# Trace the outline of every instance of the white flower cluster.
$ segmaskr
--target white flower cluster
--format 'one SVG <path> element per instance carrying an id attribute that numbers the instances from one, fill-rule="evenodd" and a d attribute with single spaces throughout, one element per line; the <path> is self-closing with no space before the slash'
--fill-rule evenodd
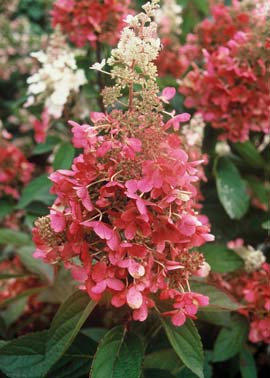
<path id="1" fill-rule="evenodd" d="M 155 20 L 159 26 L 161 35 L 167 35 L 171 33 L 175 34 L 179 36 L 182 33 L 181 26 L 183 22 L 182 13 L 183 8 L 174 0 L 164 0 L 163 5 L 159 11 L 157 12 Z"/>
<path id="2" fill-rule="evenodd" d="M 117 102 L 129 107 L 130 110 L 139 109 L 141 113 L 150 111 L 158 106 L 157 97 L 159 90 L 156 82 L 157 74 L 157 68 L 154 62 L 160 52 L 161 46 L 161 42 L 157 35 L 157 25 L 154 19 L 156 12 L 159 8 L 159 0 L 152 0 L 142 7 L 145 11 L 135 16 L 128 15 L 125 21 L 127 25 L 123 30 L 118 44 L 116 48 L 112 50 L 110 58 L 99 63 L 94 64 L 91 68 L 100 71 L 109 75 L 115 80 L 115 85 L 111 87 L 105 87 L 102 93 L 105 106 L 114 106 Z M 125 89 L 128 88 L 129 94 L 129 100 L 127 105 L 122 101 L 125 97 Z M 112 67 L 110 72 L 103 69 L 106 64 Z"/>
<path id="3" fill-rule="evenodd" d="M 146 13 L 141 13 L 135 16 L 129 15 L 125 20 L 128 26 L 123 29 L 120 40 L 116 49 L 112 50 L 111 56 L 108 60 L 109 65 L 114 66 L 118 64 L 122 64 L 131 68 L 135 65 L 141 69 L 144 74 L 148 74 L 149 68 L 152 77 L 152 67 L 151 62 L 155 60 L 157 57 L 161 47 L 160 40 L 157 36 L 157 24 L 151 20 L 159 6 L 158 4 L 159 0 L 154 0 L 150 3 L 146 3 L 143 7 Z"/>
<path id="4" fill-rule="evenodd" d="M 242 246 L 240 247 L 235 247 L 234 249 L 237 254 L 244 260 L 244 268 L 247 273 L 250 273 L 257 270 L 261 268 L 262 264 L 266 261 L 266 259 L 262 251 L 258 250 L 256 250 L 251 246 Z"/>
<path id="5" fill-rule="evenodd" d="M 63 112 L 64 106 L 67 102 L 70 95 L 79 91 L 79 87 L 87 82 L 85 75 L 83 70 L 77 68 L 74 52 L 59 38 L 59 30 L 53 36 L 49 46 L 45 52 L 39 51 L 31 54 L 31 56 L 37 59 L 41 65 L 38 71 L 27 79 L 27 83 L 29 84 L 28 90 L 29 98 L 26 105 L 27 106 L 43 101 L 45 101 L 45 108 L 47 108 L 48 113 L 55 118 L 60 118 Z M 60 46 L 55 48 L 56 41 L 60 41 Z"/>
<path id="6" fill-rule="evenodd" d="M 197 113 L 192 118 L 189 123 L 183 126 L 181 134 L 185 137 L 185 142 L 191 147 L 195 146 L 199 147 L 203 146 L 202 145 L 204 133 L 205 123 L 201 114 Z"/>

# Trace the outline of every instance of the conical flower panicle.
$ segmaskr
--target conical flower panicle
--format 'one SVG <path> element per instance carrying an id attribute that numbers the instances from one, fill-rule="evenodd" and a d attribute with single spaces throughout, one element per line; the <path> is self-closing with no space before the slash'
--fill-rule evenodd
<path id="1" fill-rule="evenodd" d="M 193 275 L 206 276 L 210 268 L 200 253 L 190 250 L 214 239 L 210 232 L 207 218 L 198 214 L 196 209 L 197 195 L 196 185 L 199 161 L 189 161 L 189 157 L 176 134 L 166 132 L 170 128 L 179 129 L 179 123 L 189 120 L 189 114 L 165 113 L 164 106 L 175 94 L 174 88 L 165 88 L 159 96 L 156 80 L 156 68 L 153 62 L 160 49 L 160 42 L 156 35 L 156 25 L 153 20 L 159 2 L 154 0 L 144 6 L 145 13 L 127 18 L 127 26 L 123 31 L 118 45 L 108 62 L 111 72 L 104 71 L 105 61 L 93 67 L 111 75 L 116 85 L 104 91 L 105 103 L 112 110 L 107 113 L 91 113 L 92 125 L 85 124 L 81 125 L 71 121 L 74 146 L 84 151 L 73 160 L 72 170 L 60 170 L 51 174 L 50 178 L 53 183 L 52 192 L 58 196 L 48 216 L 50 227 L 50 236 L 54 236 L 55 242 L 47 243 L 45 234 L 48 230 L 48 223 L 43 221 L 46 226 L 46 231 L 37 223 L 33 231 L 37 249 L 34 255 L 51 264 L 61 260 L 93 300 L 99 301 L 105 293 L 110 294 L 112 306 L 119 307 L 126 305 L 132 311 L 133 319 L 143 321 L 148 317 L 148 309 L 154 307 L 158 297 L 162 300 L 172 299 L 174 309 L 164 314 L 172 317 L 173 324 L 182 325 L 187 317 L 194 318 L 199 306 L 208 305 L 208 297 L 189 291 L 188 279 Z"/>

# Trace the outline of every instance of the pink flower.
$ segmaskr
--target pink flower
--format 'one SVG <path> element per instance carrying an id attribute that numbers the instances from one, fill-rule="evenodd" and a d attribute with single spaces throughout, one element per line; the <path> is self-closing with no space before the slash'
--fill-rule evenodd
<path id="1" fill-rule="evenodd" d="M 44 109 L 41 115 L 41 120 L 35 119 L 33 123 L 34 130 L 35 134 L 35 140 L 37 143 L 41 143 L 45 142 L 47 133 L 47 131 L 49 128 L 49 120 L 50 122 L 49 114 L 47 110 L 48 109 Z"/>
<path id="2" fill-rule="evenodd" d="M 114 45 L 117 43 L 124 21 L 125 16 L 131 11 L 128 8 L 129 4 L 129 0 L 122 0 L 118 1 L 106 0 L 104 4 L 103 4 L 96 0 L 56 0 L 53 5 L 52 14 L 52 26 L 55 27 L 59 24 L 63 32 L 67 34 L 72 42 L 79 47 L 84 47 L 89 41 L 93 47 L 97 41 Z"/>
<path id="3" fill-rule="evenodd" d="M 171 118 L 165 125 L 165 129 L 167 129 L 171 127 L 172 126 L 174 130 L 175 131 L 179 130 L 180 124 L 181 123 L 188 122 L 190 119 L 191 115 L 187 113 L 183 113 L 178 115 L 177 115 Z"/>
<path id="4" fill-rule="evenodd" d="M 169 99 L 170 100 L 175 96 L 176 92 L 176 91 L 174 87 L 165 87 L 162 92 L 161 97 L 160 97 L 163 102 L 168 103 L 169 103 Z"/>

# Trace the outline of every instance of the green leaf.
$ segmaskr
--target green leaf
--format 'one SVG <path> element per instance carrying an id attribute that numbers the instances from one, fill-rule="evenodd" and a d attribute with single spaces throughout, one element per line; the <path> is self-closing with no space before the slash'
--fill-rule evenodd
<path id="1" fill-rule="evenodd" d="M 200 248 L 200 250 L 211 267 L 211 271 L 222 273 L 231 272 L 241 268 L 244 264 L 242 259 L 232 250 L 228 249 L 225 245 L 217 243 L 209 243 L 204 246 Z"/>
<path id="2" fill-rule="evenodd" d="M 93 301 L 89 302 L 89 298 L 87 294 L 78 290 L 61 306 L 54 318 L 49 331 L 38 332 L 20 337 L 5 344 L 0 351 L 0 369 L 7 375 L 12 378 L 43 378 L 54 364 L 61 358 L 72 343 L 79 332 L 81 327 L 96 305 Z"/>
<path id="3" fill-rule="evenodd" d="M 7 328 L 19 318 L 24 312 L 26 304 L 28 300 L 28 297 L 21 297 L 16 300 L 5 310 L 1 312 L 1 315 L 4 320 L 5 323 Z"/>
<path id="4" fill-rule="evenodd" d="M 98 349 L 94 358 L 90 374 L 90 378 L 119 378 L 123 377 L 128 378 L 140 378 L 141 374 L 141 368 L 144 350 L 143 349 L 143 345 L 139 337 L 132 333 L 127 333 L 125 328 L 122 326 L 118 326 L 107 332 L 99 344 Z"/>
<path id="5" fill-rule="evenodd" d="M 45 142 L 46 143 L 41 143 L 39 144 L 34 148 L 33 155 L 37 155 L 47 153 L 53 150 L 54 147 L 58 144 L 60 140 L 58 137 L 54 136 L 48 136 Z"/>
<path id="6" fill-rule="evenodd" d="M 192 291 L 200 293 L 209 297 L 209 306 L 203 308 L 203 312 L 212 311 L 222 310 L 225 311 L 235 311 L 239 309 L 239 304 L 235 302 L 227 295 L 225 293 L 214 286 L 203 283 L 202 282 L 190 281 L 190 286 Z"/>
<path id="7" fill-rule="evenodd" d="M 143 378 L 176 378 L 176 377 L 168 372 L 169 371 L 158 369 L 144 369 Z"/>
<path id="8" fill-rule="evenodd" d="M 250 165 L 253 168 L 258 169 L 263 168 L 265 167 L 265 163 L 263 159 L 256 148 L 250 141 L 247 141 L 243 143 L 234 143 L 233 146 L 246 163 Z"/>
<path id="9" fill-rule="evenodd" d="M 32 242 L 31 239 L 29 235 L 23 232 L 17 231 L 10 229 L 6 228 L 2 228 L 1 230 L 0 228 L 0 246 L 1 244 L 5 245 L 6 244 L 16 246 L 25 246 L 33 243 Z"/>
<path id="10" fill-rule="evenodd" d="M 266 208 L 268 208 L 270 203 L 270 195 L 269 190 L 267 190 L 265 183 L 259 180 L 256 177 L 250 176 L 246 179 L 248 180 L 248 184 L 250 188 L 254 195 L 258 198 L 260 202 L 266 206 Z"/>
<path id="11" fill-rule="evenodd" d="M 22 278 L 29 277 L 33 276 L 30 274 L 19 274 L 13 273 L 15 274 L 11 273 L 1 273 L 0 276 L 0 280 L 17 279 Z"/>
<path id="12" fill-rule="evenodd" d="M 67 142 L 62 144 L 61 144 L 57 152 L 56 153 L 55 158 L 53 163 L 53 167 L 55 170 L 60 169 L 69 169 L 72 163 L 73 159 L 75 155 L 75 149 L 71 143 Z"/>
<path id="13" fill-rule="evenodd" d="M 37 294 L 41 292 L 43 289 L 43 287 L 33 287 L 35 288 L 28 289 L 21 292 L 15 296 L 13 297 L 9 297 L 0 303 L 0 308 L 6 307 L 12 303 L 13 303 L 22 298 L 28 297 L 31 295 Z"/>
<path id="14" fill-rule="evenodd" d="M 215 342 L 214 347 L 214 352 L 213 361 L 215 362 L 224 361 L 234 356 L 242 350 L 243 345 L 246 340 L 248 332 L 248 326 L 247 322 L 244 318 L 240 317 L 231 321 L 230 328 L 222 328 Z"/>
<path id="15" fill-rule="evenodd" d="M 93 340 L 97 342 L 99 342 L 104 335 L 106 334 L 107 330 L 103 328 L 97 327 L 92 327 L 90 328 L 85 328 L 81 330 L 81 333 L 87 336 Z"/>
<path id="16" fill-rule="evenodd" d="M 183 366 L 182 362 L 174 351 L 173 349 L 161 349 L 159 350 L 146 355 L 144 361 L 144 368 L 149 369 L 157 369 L 169 371 L 171 374 L 175 374 L 179 372 Z"/>
<path id="17" fill-rule="evenodd" d="M 0 219 L 4 218 L 7 215 L 11 213 L 14 209 L 14 204 L 10 202 L 7 200 L 0 200 Z"/>
<path id="18" fill-rule="evenodd" d="M 42 260 L 34 258 L 33 255 L 35 248 L 34 246 L 24 246 L 26 247 L 19 248 L 17 251 L 18 256 L 19 256 L 22 263 L 27 269 L 28 271 L 33 273 L 37 275 L 44 280 L 44 278 L 47 282 L 52 283 L 54 275 L 53 268 L 50 264 L 45 264 Z"/>
<path id="19" fill-rule="evenodd" d="M 76 283 L 72 277 L 70 271 L 69 271 L 62 267 L 60 267 L 54 280 L 51 278 L 52 284 L 48 287 L 43 290 L 37 298 L 42 302 L 51 303 L 63 303 L 76 289 Z M 52 268 L 51 266 L 48 267 Z"/>
<path id="20" fill-rule="evenodd" d="M 218 159 L 216 167 L 216 181 L 218 196 L 225 210 L 231 219 L 240 219 L 244 216 L 247 211 L 249 207 L 249 198 L 247 194 L 247 189 L 245 181 L 242 178 L 238 170 L 229 158 L 223 157 Z"/>
<path id="21" fill-rule="evenodd" d="M 203 355 L 203 351 L 200 337 L 196 327 L 193 322 L 188 318 L 182 327 L 176 327 L 172 325 L 170 319 L 166 319 L 160 318 L 168 338 L 174 350 L 183 363 L 193 372 L 199 377 L 202 378 L 204 377 L 203 370 L 204 359 Z"/>
<path id="22" fill-rule="evenodd" d="M 250 351 L 246 350 L 248 349 L 243 349 L 240 353 L 240 370 L 242 378 L 257 378 L 258 375 L 257 374 L 256 364 L 253 356 Z"/>
<path id="23" fill-rule="evenodd" d="M 33 180 L 23 189 L 21 197 L 19 202 L 17 206 L 20 210 L 24 208 L 31 203 L 37 201 L 37 202 L 41 202 L 47 205 L 51 205 L 55 197 L 51 193 L 50 195 L 49 191 L 51 187 L 51 183 L 48 178 L 47 175 L 41 175 Z"/>
<path id="24" fill-rule="evenodd" d="M 231 321 L 230 313 L 228 312 L 214 312 L 199 310 L 197 314 L 198 319 L 205 322 L 216 325 L 228 327 L 230 325 Z"/>
<path id="25" fill-rule="evenodd" d="M 90 370 L 93 357 L 97 347 L 97 343 L 90 338 L 84 335 L 80 332 L 70 347 L 65 353 L 61 359 L 54 365 L 50 371 L 46 376 L 46 378 L 75 378 L 84 377 L 88 374 Z"/>
<path id="26" fill-rule="evenodd" d="M 270 230 L 270 220 L 268 221 L 267 221 L 262 224 L 262 228 L 266 230 Z"/>
<path id="27" fill-rule="evenodd" d="M 202 12 L 204 15 L 208 15 L 209 11 L 209 7 L 208 2 L 207 0 L 193 0 L 194 2 L 194 4 L 198 10 Z"/>

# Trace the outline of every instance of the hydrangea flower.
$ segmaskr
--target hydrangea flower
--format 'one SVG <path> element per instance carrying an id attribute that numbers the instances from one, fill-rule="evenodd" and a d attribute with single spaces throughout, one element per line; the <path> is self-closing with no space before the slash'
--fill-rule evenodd
<path id="1" fill-rule="evenodd" d="M 190 63 L 185 54 L 181 53 L 182 47 L 179 38 L 182 32 L 181 27 L 183 21 L 182 14 L 182 7 L 174 0 L 164 0 L 163 5 L 156 15 L 155 19 L 158 25 L 158 31 L 161 38 L 162 48 L 156 62 L 158 68 L 158 72 L 160 76 L 170 75 L 177 78 L 181 76 L 187 69 Z"/>
<path id="2" fill-rule="evenodd" d="M 64 33 L 68 35 L 71 41 L 78 47 L 82 47 L 89 43 L 93 46 L 98 42 L 107 43 L 113 46 L 116 44 L 119 38 L 121 30 L 124 24 L 124 19 L 127 14 L 130 0 L 119 0 L 121 1 L 109 0 L 102 1 L 96 0 L 56 0 L 53 5 L 53 9 L 51 13 L 52 17 L 52 26 L 55 27 L 59 25 Z"/>
<path id="3" fill-rule="evenodd" d="M 28 93 L 29 97 L 25 106 L 29 106 L 35 103 L 39 103 L 44 101 L 45 110 L 46 114 L 57 119 L 61 117 L 65 105 L 74 94 L 79 92 L 79 88 L 86 83 L 86 78 L 83 70 L 77 68 L 74 51 L 69 48 L 58 29 L 51 37 L 51 39 L 46 51 L 39 51 L 31 54 L 31 56 L 37 59 L 41 65 L 38 71 L 27 79 L 28 87 Z M 38 137 L 40 143 L 43 139 Z M 42 121 L 45 125 L 49 122 Z"/>
<path id="4" fill-rule="evenodd" d="M 181 82 L 180 92 L 186 96 L 185 105 L 196 109 L 202 113 L 205 121 L 209 122 L 215 128 L 220 130 L 220 138 L 234 142 L 243 142 L 249 139 L 250 132 L 261 132 L 269 135 L 270 129 L 270 88 L 268 84 L 270 79 L 270 64 L 267 52 L 270 48 L 269 39 L 269 18 L 263 17 L 258 11 L 254 3 L 249 5 L 236 1 L 229 7 L 222 4 L 217 5 L 212 8 L 213 18 L 205 20 L 198 26 L 191 43 L 187 43 L 187 51 L 194 50 L 197 46 L 197 58 L 199 65 L 192 64 L 191 70 Z"/>
<path id="5" fill-rule="evenodd" d="M 103 91 L 105 105 L 113 110 L 107 113 L 91 112 L 91 124 L 79 124 L 71 120 L 74 147 L 83 149 L 82 153 L 74 159 L 71 170 L 60 170 L 51 174 L 52 191 L 57 197 L 49 215 L 36 221 L 33 233 L 36 246 L 35 256 L 49 263 L 62 262 L 93 300 L 98 301 L 106 294 L 110 297 L 111 304 L 116 307 L 126 306 L 132 313 L 133 319 L 142 321 L 146 319 L 150 308 L 157 307 L 159 300 L 172 302 L 172 309 L 162 315 L 170 316 L 174 325 L 182 325 L 187 317 L 194 318 L 199 307 L 208 305 L 208 297 L 189 291 L 188 279 L 192 276 L 206 276 L 210 269 L 196 248 L 208 241 L 213 240 L 207 218 L 199 214 L 196 208 L 197 196 L 198 167 L 202 161 L 191 161 L 178 136 L 170 130 L 189 120 L 190 116 L 186 114 L 177 115 L 166 113 L 163 101 L 168 102 L 176 92 L 171 88 L 166 88 L 160 96 L 156 81 L 157 71 L 154 61 L 160 50 L 160 41 L 157 37 L 157 24 L 152 20 L 158 7 L 158 0 L 143 5 L 145 12 L 128 17 L 118 45 L 106 63 L 95 67 L 115 79 L 115 85 Z M 106 72 L 106 65 L 112 68 Z"/>
<path id="6" fill-rule="evenodd" d="M 249 340 L 255 343 L 261 342 L 270 343 L 270 330 L 269 326 L 270 322 L 270 265 L 265 262 L 265 257 L 260 250 L 256 250 L 250 246 L 245 246 L 243 239 L 237 239 L 228 243 L 228 247 L 234 250 L 244 261 L 244 270 L 241 269 L 231 273 L 225 274 L 211 274 L 210 280 L 214 280 L 217 285 L 227 292 L 243 305 L 238 311 L 248 319 L 250 328 L 249 333 Z"/>
<path id="7" fill-rule="evenodd" d="M 4 139 L 0 133 L 0 147 L 1 151 L 0 158 L 0 198 L 6 195 L 18 199 L 21 187 L 29 182 L 31 178 L 32 174 L 34 168 L 32 164 L 27 160 L 22 151 L 9 141 Z"/>

